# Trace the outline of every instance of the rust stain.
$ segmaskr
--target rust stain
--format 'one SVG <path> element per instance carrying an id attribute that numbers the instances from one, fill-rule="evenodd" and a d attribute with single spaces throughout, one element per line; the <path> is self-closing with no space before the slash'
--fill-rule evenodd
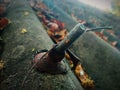
<path id="1" fill-rule="evenodd" d="M 65 42 L 66 44 L 69 43 L 70 40 L 68 38 Z"/>

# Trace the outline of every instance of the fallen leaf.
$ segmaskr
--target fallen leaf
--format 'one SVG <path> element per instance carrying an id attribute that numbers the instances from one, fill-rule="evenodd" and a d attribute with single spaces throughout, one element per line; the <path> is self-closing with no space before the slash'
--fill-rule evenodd
<path id="1" fill-rule="evenodd" d="M 29 12 L 25 11 L 27 12 L 24 12 L 24 15 L 27 16 L 29 15 Z"/>
<path id="2" fill-rule="evenodd" d="M 32 51 L 33 53 L 35 50 L 35 48 L 33 48 Z"/>
<path id="3" fill-rule="evenodd" d="M 4 67 L 4 63 L 1 59 L 0 64 L 0 69 L 1 71 Z"/>
<path id="4" fill-rule="evenodd" d="M 21 31 L 22 34 L 26 33 L 27 31 L 24 27 Z"/>
<path id="5" fill-rule="evenodd" d="M 8 19 L 6 18 L 0 18 L 0 30 L 3 30 L 8 24 Z"/>

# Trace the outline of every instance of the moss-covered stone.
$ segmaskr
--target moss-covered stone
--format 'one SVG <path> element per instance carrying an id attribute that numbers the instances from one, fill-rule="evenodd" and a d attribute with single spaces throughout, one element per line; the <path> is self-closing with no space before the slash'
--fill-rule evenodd
<path id="1" fill-rule="evenodd" d="M 32 65 L 31 66 L 32 57 L 34 49 L 37 50 L 46 49 L 50 49 L 53 45 L 53 44 L 51 40 L 48 36 L 42 25 L 39 21 L 31 8 L 26 0 L 12 0 L 10 4 L 10 7 L 8 8 L 7 17 L 8 18 L 10 19 L 11 23 L 4 31 L 3 33 L 3 37 L 5 44 L 5 48 L 4 52 L 2 56 L 2 61 L 3 59 L 5 63 L 5 67 L 6 69 L 2 72 L 4 73 L 6 77 L 0 84 L 1 90 L 83 90 L 83 89 L 80 84 L 71 70 L 69 70 L 67 74 L 63 75 L 61 74 L 57 75 L 53 75 L 45 73 L 41 73 L 33 69 L 24 83 L 23 87 L 22 88 L 22 83 L 25 76 L 26 76 Z M 27 15 L 26 13 L 27 11 Z"/>
<path id="2" fill-rule="evenodd" d="M 90 32 L 83 35 L 72 45 L 70 49 L 81 59 L 81 62 L 83 66 L 91 78 L 94 80 L 95 84 L 95 90 L 119 90 L 120 86 L 120 55 L 120 51 L 119 51 L 115 48 L 110 45 L 106 42 L 101 39 L 92 32 Z M 77 24 L 77 22 L 72 20 L 68 14 L 63 11 L 62 10 L 58 5 L 54 5 L 50 0 L 44 0 L 44 3 L 56 13 L 60 15 L 58 18 L 59 19 L 65 23 L 66 27 L 68 30 L 69 31 L 72 29 L 73 25 Z M 51 2 L 50 4 L 48 3 Z"/>

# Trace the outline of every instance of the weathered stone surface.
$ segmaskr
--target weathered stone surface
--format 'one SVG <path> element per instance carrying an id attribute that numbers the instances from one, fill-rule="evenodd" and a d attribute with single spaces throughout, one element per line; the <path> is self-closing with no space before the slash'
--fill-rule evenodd
<path id="1" fill-rule="evenodd" d="M 120 51 L 119 51 L 111 46 L 107 43 L 95 35 L 94 33 L 90 32 L 88 33 L 87 33 L 82 36 L 74 43 L 70 49 L 81 59 L 81 62 L 83 66 L 90 76 L 95 82 L 95 90 L 119 90 L 120 86 L 120 55 Z M 48 0 L 44 0 L 44 1 L 49 7 L 50 8 L 56 13 L 60 16 L 59 19 L 64 22 L 69 32 L 75 24 L 77 24 L 78 23 L 74 21 L 58 6 L 47 3 L 52 1 Z"/>
<path id="2" fill-rule="evenodd" d="M 95 90 L 118 90 L 120 85 L 120 77 L 119 79 L 120 73 L 120 68 L 119 70 L 120 66 L 119 67 L 120 63 L 120 52 L 116 49 L 109 45 L 109 44 L 102 40 L 93 33 L 87 33 L 85 34 L 75 43 L 74 44 L 71 48 L 72 50 L 77 56 L 81 58 L 81 61 L 86 70 L 94 81 L 95 81 Z"/>
<path id="3" fill-rule="evenodd" d="M 79 82 L 74 75 L 70 69 L 67 74 L 63 75 L 62 74 L 58 75 L 52 75 L 45 73 L 41 73 L 37 71 L 34 68 L 32 71 L 29 75 L 25 82 L 23 88 L 22 86 L 22 82 L 24 78 L 27 74 L 31 66 L 32 57 L 33 53 L 32 51 L 33 49 L 37 50 L 46 49 L 50 49 L 53 45 L 52 41 L 51 40 L 48 36 L 46 32 L 43 28 L 43 27 L 37 18 L 26 0 L 12 0 L 10 6 L 8 10 L 7 17 L 10 19 L 11 23 L 5 30 L 3 34 L 3 38 L 5 43 L 5 49 L 3 54 L 2 55 L 2 60 L 4 60 L 6 65 L 5 68 L 6 68 L 3 72 L 6 76 L 4 80 L 0 83 L 1 90 L 83 90 Z M 66 65 L 68 64 L 64 61 L 66 64 Z"/>

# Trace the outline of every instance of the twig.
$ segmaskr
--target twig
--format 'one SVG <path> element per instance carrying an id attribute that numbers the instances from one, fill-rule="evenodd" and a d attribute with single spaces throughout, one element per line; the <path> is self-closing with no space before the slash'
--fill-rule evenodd
<path id="1" fill-rule="evenodd" d="M 25 77 L 24 78 L 22 83 L 22 87 L 23 87 L 25 82 L 33 68 L 42 60 L 40 59 L 44 59 L 42 58 L 49 52 L 46 52 L 36 63 L 32 65 L 32 66 Z"/>

